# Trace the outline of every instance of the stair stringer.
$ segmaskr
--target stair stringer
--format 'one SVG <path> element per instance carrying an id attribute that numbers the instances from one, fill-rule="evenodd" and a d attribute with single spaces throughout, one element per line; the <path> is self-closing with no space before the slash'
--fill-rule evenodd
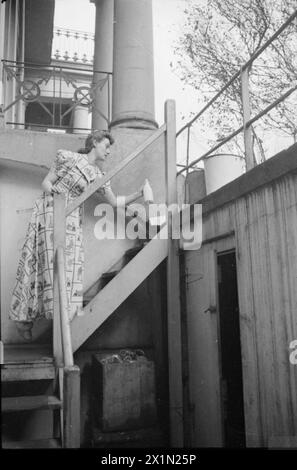
<path id="1" fill-rule="evenodd" d="M 168 255 L 168 228 L 166 224 L 155 237 L 125 266 L 87 305 L 84 309 L 84 315 L 75 317 L 71 323 L 71 330 L 73 353 L 77 350 L 130 295 Z"/>

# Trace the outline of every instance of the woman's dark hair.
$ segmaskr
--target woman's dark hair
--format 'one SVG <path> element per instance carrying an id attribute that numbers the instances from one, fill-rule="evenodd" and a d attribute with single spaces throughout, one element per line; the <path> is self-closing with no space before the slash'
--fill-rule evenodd
<path id="1" fill-rule="evenodd" d="M 84 154 L 88 154 L 95 146 L 96 143 L 100 142 L 105 139 L 108 139 L 111 146 L 114 142 L 114 139 L 112 135 L 111 135 L 109 131 L 101 130 L 96 130 L 94 131 L 88 135 L 85 141 L 85 147 L 78 150 L 78 153 Z"/>

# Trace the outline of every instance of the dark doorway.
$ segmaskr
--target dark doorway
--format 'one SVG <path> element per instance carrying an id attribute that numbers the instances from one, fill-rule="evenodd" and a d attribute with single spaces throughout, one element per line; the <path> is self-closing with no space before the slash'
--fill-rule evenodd
<path id="1" fill-rule="evenodd" d="M 218 264 L 218 279 L 219 309 L 220 315 L 219 319 L 220 331 L 221 353 L 222 389 L 224 440 L 224 447 L 245 448 L 245 433 L 244 412 L 241 351 L 240 340 L 240 333 L 239 312 L 237 282 L 236 262 L 235 251 L 226 252 L 218 254 L 217 260 Z"/>

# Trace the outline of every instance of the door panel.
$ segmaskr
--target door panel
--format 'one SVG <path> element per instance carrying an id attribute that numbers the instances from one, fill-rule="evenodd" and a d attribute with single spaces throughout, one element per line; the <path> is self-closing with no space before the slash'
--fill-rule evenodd
<path id="1" fill-rule="evenodd" d="M 220 377 L 218 353 L 218 331 L 216 307 L 216 257 L 213 246 L 209 244 L 201 247 L 202 248 L 188 256 L 188 270 L 187 274 L 188 294 L 188 322 L 189 356 L 190 400 L 193 407 L 192 436 L 192 445 L 199 447 L 209 447 L 222 446 L 222 425 L 220 395 Z"/>
<path id="2" fill-rule="evenodd" d="M 192 445 L 199 447 L 219 447 L 224 446 L 223 425 L 221 365 L 219 356 L 220 346 L 218 308 L 217 252 L 234 249 L 235 245 L 234 235 L 215 242 L 204 244 L 199 250 L 187 254 L 186 262 L 187 270 L 187 323 L 189 347 L 189 360 L 190 400 L 192 407 Z"/>

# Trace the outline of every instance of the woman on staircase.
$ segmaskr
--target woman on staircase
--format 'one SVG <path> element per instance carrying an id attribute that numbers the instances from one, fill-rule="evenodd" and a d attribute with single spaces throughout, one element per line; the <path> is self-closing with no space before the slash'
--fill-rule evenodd
<path id="1" fill-rule="evenodd" d="M 42 183 L 43 193 L 35 202 L 21 254 L 16 277 L 16 284 L 13 291 L 9 317 L 15 321 L 18 332 L 26 340 L 32 340 L 32 329 L 34 320 L 44 317 L 50 320 L 53 316 L 53 193 L 66 193 L 66 204 L 82 193 L 93 182 L 104 175 L 103 168 L 104 163 L 110 152 L 110 147 L 115 141 L 108 131 L 95 131 L 86 138 L 85 148 L 75 152 L 64 150 L 58 150 L 55 160 L 49 172 Z M 66 264 L 66 281 L 69 310 L 69 318 L 82 314 L 83 288 L 83 270 L 84 260 L 82 238 L 82 227 L 81 206 L 66 218 L 66 248 L 65 252 Z M 108 182 L 99 191 L 110 204 L 115 207 L 118 201 Z M 121 198 L 121 204 L 127 205 L 143 195 L 143 187 L 139 191 Z"/>

